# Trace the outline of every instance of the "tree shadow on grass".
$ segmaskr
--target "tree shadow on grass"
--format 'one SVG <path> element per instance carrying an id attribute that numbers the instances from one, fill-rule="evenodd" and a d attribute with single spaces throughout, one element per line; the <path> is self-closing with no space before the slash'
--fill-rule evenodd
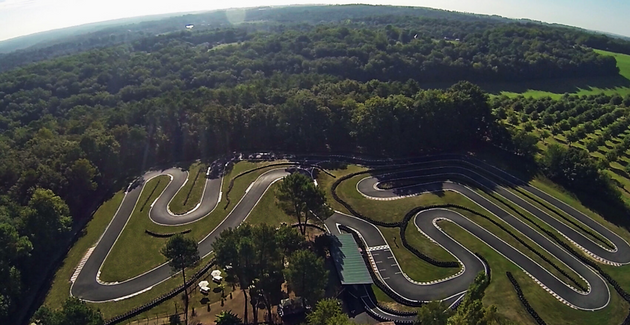
<path id="1" fill-rule="evenodd" d="M 503 92 L 524 93 L 530 91 L 550 92 L 555 94 L 574 93 L 583 90 L 589 91 L 597 89 L 606 90 L 614 90 L 620 88 L 630 88 L 630 80 L 621 75 L 614 75 L 616 76 L 593 77 L 542 79 L 538 80 L 518 81 L 473 82 L 480 86 L 483 90 L 493 95 L 499 95 Z M 454 82 L 431 82 L 429 83 L 421 83 L 420 87 L 426 89 L 445 89 L 450 87 Z"/>
<path id="2" fill-rule="evenodd" d="M 578 92 L 582 90 L 590 91 L 595 89 L 612 90 L 619 88 L 626 88 L 630 87 L 630 80 L 620 75 L 615 76 L 587 78 L 567 78 L 557 79 L 537 80 L 518 82 L 484 83 L 480 83 L 481 88 L 492 94 L 498 95 L 502 92 L 524 93 L 528 91 L 540 91 L 549 92 L 557 94 L 572 93 Z"/>

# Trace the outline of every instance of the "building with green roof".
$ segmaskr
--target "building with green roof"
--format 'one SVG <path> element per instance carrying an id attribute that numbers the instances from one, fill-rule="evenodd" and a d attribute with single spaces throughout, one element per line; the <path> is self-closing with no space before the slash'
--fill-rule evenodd
<path id="1" fill-rule="evenodd" d="M 333 236 L 333 244 L 331 249 L 331 253 L 342 285 L 361 285 L 372 284 L 373 282 L 359 247 L 356 242 L 352 234 L 342 234 Z"/>

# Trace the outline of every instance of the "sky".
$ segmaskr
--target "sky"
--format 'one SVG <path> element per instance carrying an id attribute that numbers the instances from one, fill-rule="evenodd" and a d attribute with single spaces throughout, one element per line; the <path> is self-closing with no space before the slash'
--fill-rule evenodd
<path id="1" fill-rule="evenodd" d="M 392 5 L 418 6 L 484 14 L 495 14 L 511 18 L 526 18 L 548 22 L 564 24 L 622 35 L 630 37 L 630 0 L 353 0 L 232 0 L 228 1 L 208 0 L 180 0 L 176 1 L 158 0 L 0 0 L 0 41 L 33 33 L 66 27 L 121 18 L 158 14 L 273 5 L 306 4 L 339 4 L 360 3 Z"/>

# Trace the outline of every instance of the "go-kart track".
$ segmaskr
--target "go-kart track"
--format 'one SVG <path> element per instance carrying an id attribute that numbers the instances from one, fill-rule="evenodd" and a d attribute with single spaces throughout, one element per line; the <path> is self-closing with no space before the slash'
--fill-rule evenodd
<path id="1" fill-rule="evenodd" d="M 507 173 L 474 158 L 457 155 L 444 155 L 403 160 L 370 160 L 353 157 L 332 156 L 304 157 L 311 165 L 326 160 L 336 160 L 362 164 L 376 169 L 356 184 L 356 190 L 369 200 L 394 200 L 429 192 L 454 191 L 483 208 L 488 215 L 493 215 L 522 236 L 526 237 L 578 274 L 587 285 L 585 291 L 564 282 L 521 252 L 458 212 L 442 208 L 420 210 L 411 221 L 418 231 L 417 236 L 426 236 L 456 257 L 461 267 L 460 272 L 446 279 L 436 279 L 428 283 L 420 283 L 412 280 L 402 271 L 382 234 L 376 226 L 358 217 L 336 212 L 324 222 L 331 233 L 338 234 L 340 225 L 349 228 L 361 238 L 371 263 L 368 267 L 380 281 L 403 300 L 411 302 L 442 300 L 452 303 L 459 299 L 479 272 L 485 271 L 485 265 L 478 257 L 441 230 L 437 222 L 443 220 L 455 223 L 519 267 L 537 283 L 557 299 L 571 308 L 594 311 L 606 307 L 611 298 L 607 282 L 595 271 L 557 244 L 504 209 L 490 201 L 473 189 L 481 189 L 520 207 L 556 230 L 578 249 L 586 253 L 598 262 L 617 266 L 630 263 L 630 247 L 626 241 L 593 219 L 546 193 Z M 72 295 L 91 302 L 100 302 L 121 300 L 149 290 L 173 275 L 166 263 L 126 281 L 114 283 L 105 283 L 99 280 L 100 269 L 133 212 L 144 186 L 130 186 L 116 214 L 78 274 L 71 288 Z M 188 174 L 178 169 L 148 172 L 143 176 L 144 182 L 159 175 L 170 175 L 171 181 L 151 207 L 149 215 L 152 221 L 162 225 L 179 225 L 194 222 L 208 215 L 221 201 L 222 163 L 216 163 L 216 167 L 209 171 L 201 201 L 196 208 L 184 215 L 173 215 L 168 208 L 169 203 L 186 181 Z M 211 252 L 213 242 L 222 230 L 240 225 L 272 184 L 288 174 L 284 168 L 271 169 L 257 178 L 223 221 L 198 243 L 200 255 L 205 256 Z M 582 229 L 598 234 L 612 244 L 612 249 L 595 242 L 562 221 L 524 200 L 523 196 L 547 206 L 552 206 L 575 219 Z M 362 299 L 368 311 L 382 318 L 397 321 L 408 321 L 410 316 L 398 316 L 381 310 L 366 292 Z M 513 194 L 518 190 L 522 195 Z"/>

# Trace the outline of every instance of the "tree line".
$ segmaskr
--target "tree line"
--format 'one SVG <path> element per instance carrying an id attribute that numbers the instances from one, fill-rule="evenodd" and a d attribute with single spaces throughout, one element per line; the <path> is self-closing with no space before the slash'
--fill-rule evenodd
<path id="1" fill-rule="evenodd" d="M 552 25 L 524 20 L 516 20 L 495 16 L 479 15 L 446 11 L 427 8 L 357 5 L 346 6 L 318 6 L 296 7 L 232 10 L 223 10 L 191 15 L 191 14 L 144 22 L 114 26 L 99 29 L 80 27 L 73 31 L 63 31 L 25 37 L 0 44 L 0 51 L 7 52 L 16 46 L 28 47 L 11 53 L 0 54 L 0 71 L 4 71 L 27 64 L 66 55 L 83 52 L 92 49 L 133 43 L 140 40 L 155 43 L 167 39 L 177 39 L 190 41 L 198 36 L 226 26 L 238 27 L 251 33 L 262 32 L 275 32 L 291 29 L 307 30 L 319 25 L 337 25 L 342 24 L 352 28 L 369 26 L 374 27 L 384 27 L 392 25 L 406 30 L 403 40 L 412 38 L 416 35 L 427 36 L 436 40 L 446 38 L 454 40 L 463 39 L 473 33 L 483 33 L 494 28 L 507 26 L 514 27 L 525 26 L 554 32 L 553 39 L 563 39 L 572 44 L 630 54 L 630 42 L 601 34 L 564 26 Z M 193 32 L 183 28 L 188 24 L 194 24 Z M 547 34 L 542 41 L 550 41 Z M 542 35 L 529 35 L 538 38 Z"/>
<path id="2" fill-rule="evenodd" d="M 0 321 L 10 317 L 50 259 L 65 247 L 73 222 L 88 216 L 100 199 L 116 190 L 150 166 L 219 155 L 236 151 L 278 150 L 297 152 L 357 152 L 384 155 L 407 155 L 459 149 L 490 141 L 522 153 L 532 146 L 516 146 L 512 143 L 527 143 L 532 137 L 497 122 L 502 113 L 479 87 L 464 81 L 442 90 L 421 90 L 420 82 L 471 80 L 520 80 L 567 76 L 617 75 L 614 58 L 601 56 L 580 45 L 563 30 L 535 24 L 505 24 L 499 19 L 482 19 L 474 16 L 458 21 L 436 15 L 429 18 L 395 15 L 386 16 L 365 16 L 356 22 L 315 25 L 274 25 L 252 28 L 244 26 L 153 36 L 115 47 L 104 48 L 21 67 L 0 74 L 0 241 L 10 248 L 0 255 Z M 550 112 L 545 104 L 525 104 L 525 110 L 532 110 L 532 123 L 555 123 L 564 119 L 566 110 L 556 104 Z M 602 103 L 601 124 L 612 123 L 618 113 Z M 568 125 L 588 118 L 576 102 L 574 120 L 567 116 Z M 622 105 L 628 98 L 609 98 L 610 105 Z M 504 109 L 504 115 L 519 110 Z"/>

